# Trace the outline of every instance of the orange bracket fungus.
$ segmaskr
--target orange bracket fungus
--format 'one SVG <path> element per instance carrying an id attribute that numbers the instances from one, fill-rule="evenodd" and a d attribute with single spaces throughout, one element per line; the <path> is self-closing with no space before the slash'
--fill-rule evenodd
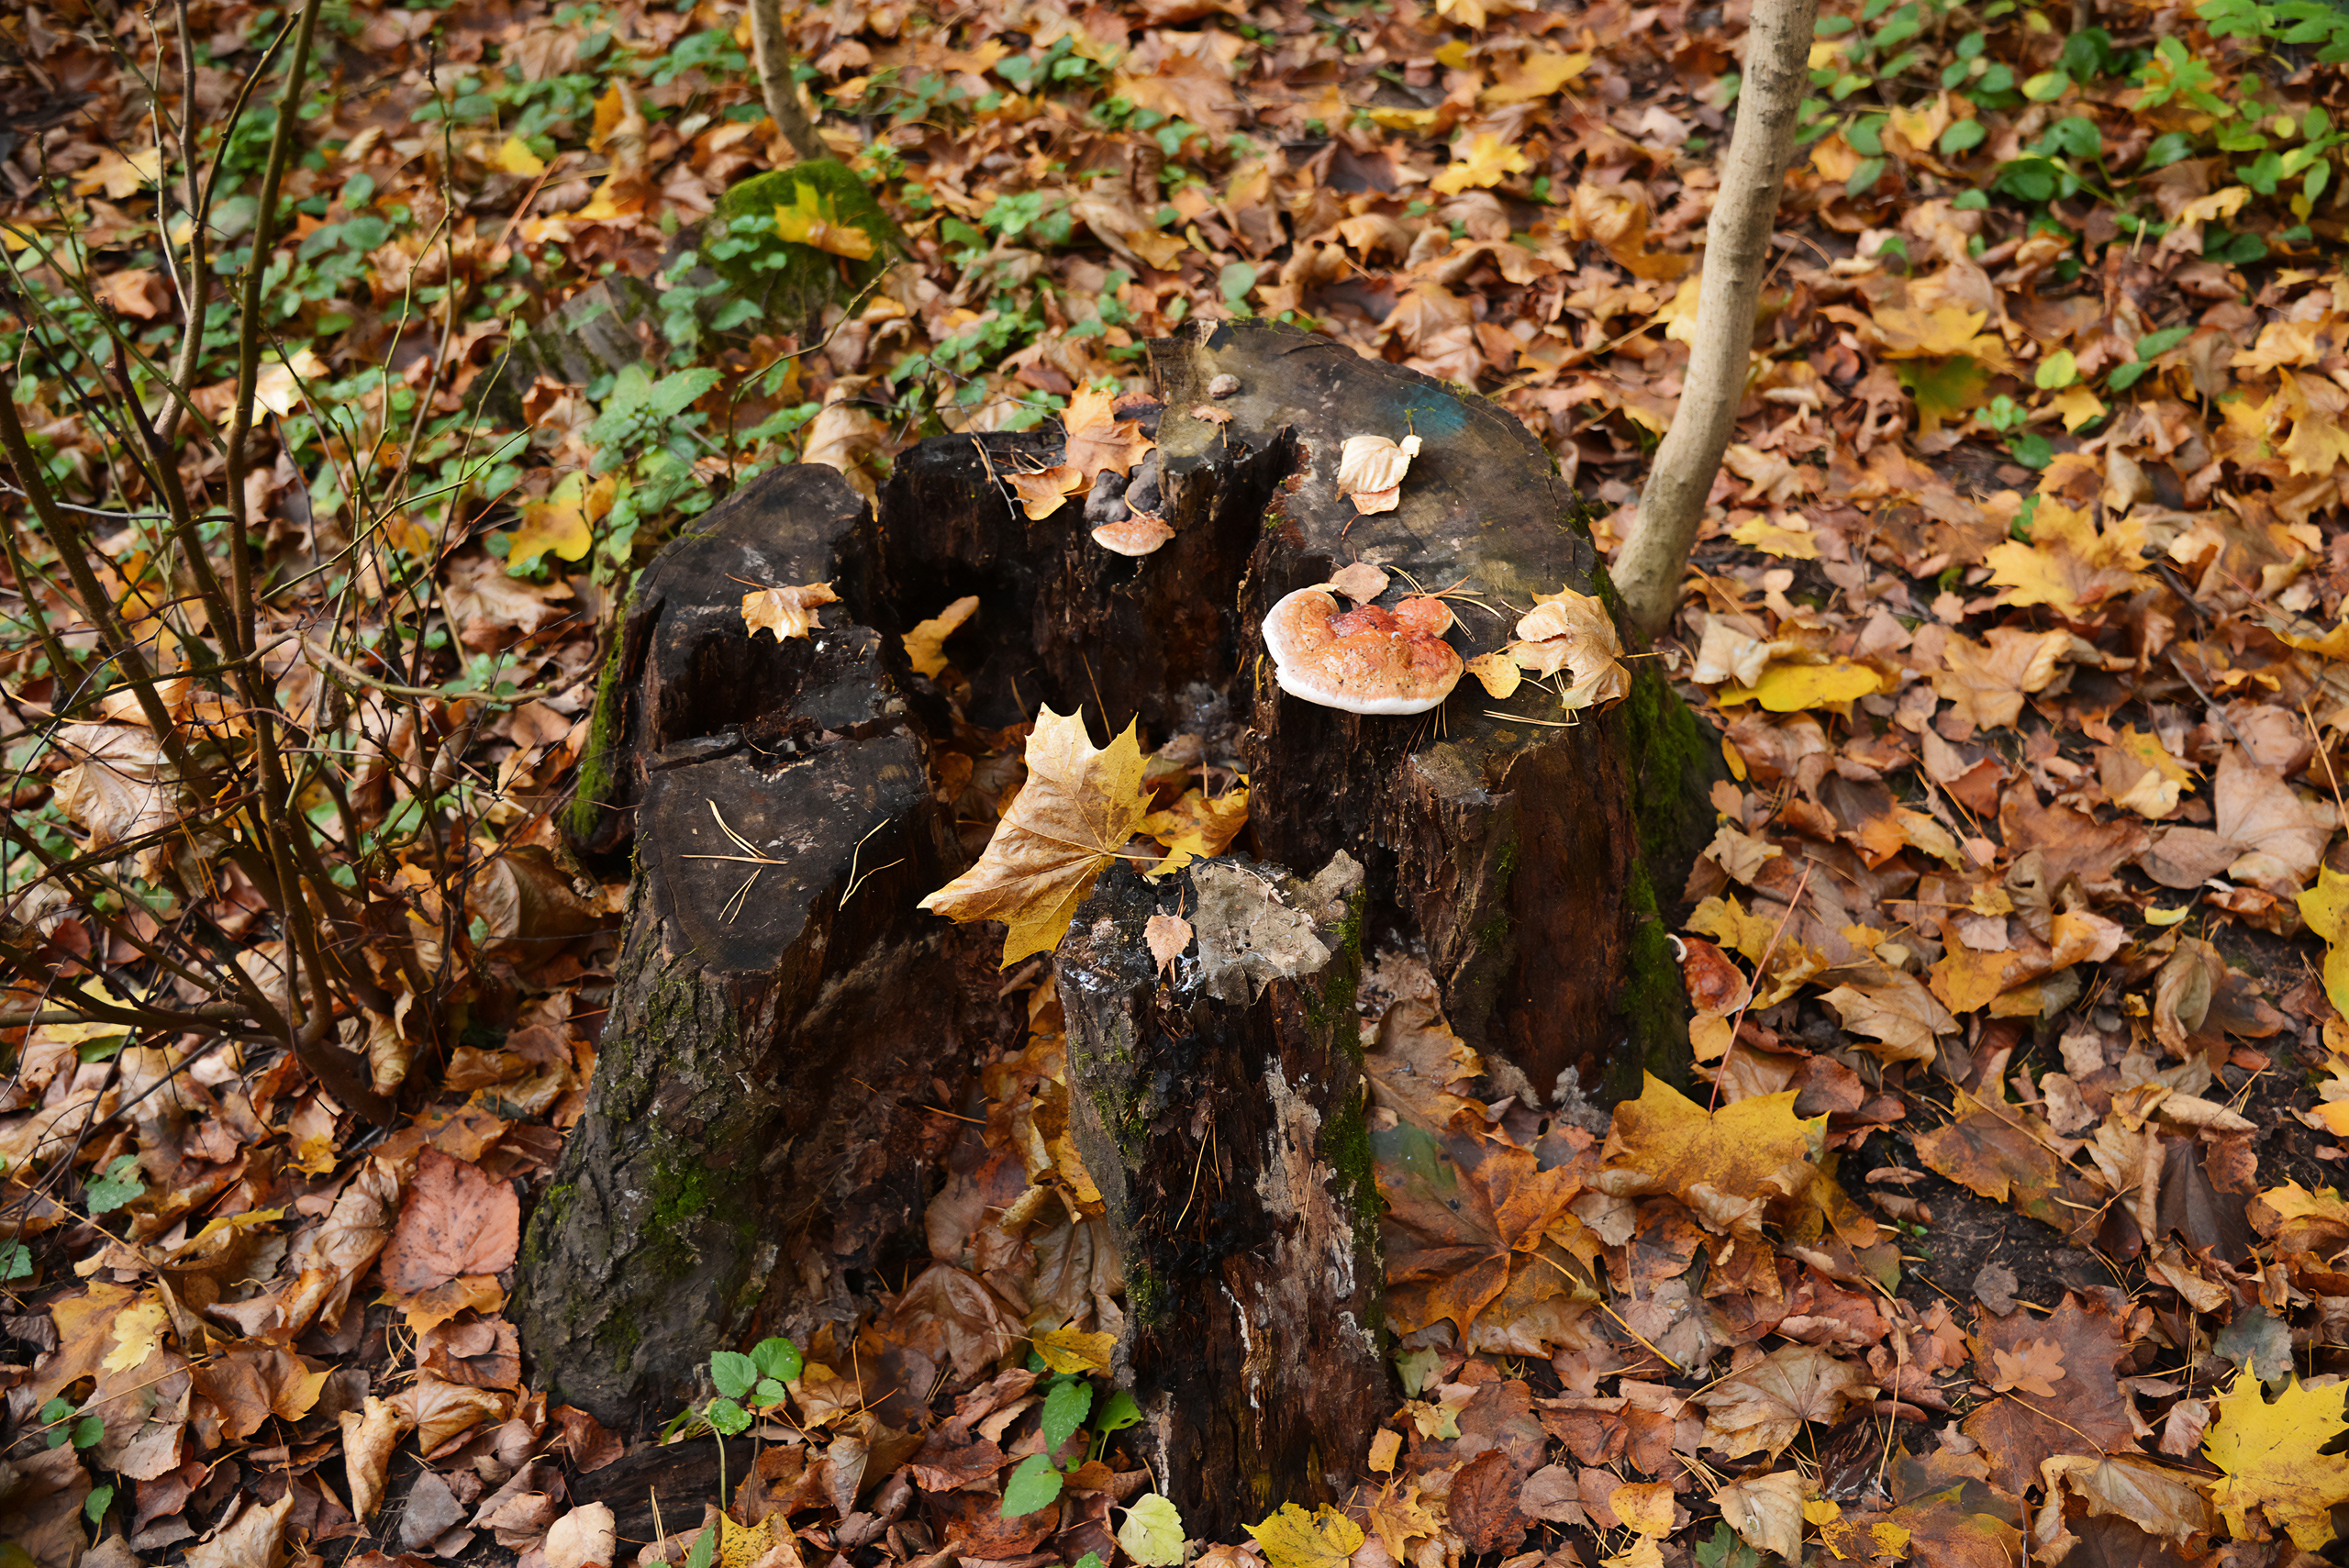
<path id="1" fill-rule="evenodd" d="M 1369 605 L 1343 613 L 1325 584 L 1291 592 L 1275 604 L 1264 623 L 1263 633 L 1283 690 L 1308 702 L 1364 715 L 1409 715 L 1434 708 L 1450 694 L 1464 669 L 1461 656 L 1442 638 L 1453 620 L 1450 609 L 1434 596 L 1406 596 L 1391 611 Z"/>

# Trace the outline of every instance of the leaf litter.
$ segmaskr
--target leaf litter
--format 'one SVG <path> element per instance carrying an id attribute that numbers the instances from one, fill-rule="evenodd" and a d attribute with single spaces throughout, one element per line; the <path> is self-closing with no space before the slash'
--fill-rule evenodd
<path id="1" fill-rule="evenodd" d="M 2338 1322 L 2349 1302 L 2349 860 L 2337 834 L 2348 725 L 2336 32 L 2289 6 L 1829 7 L 1749 397 L 1665 669 L 1720 724 L 1714 839 L 1677 920 L 1698 1078 L 1652 1084 L 1609 1121 L 1496 1085 L 1391 954 L 1364 1018 L 1398 1398 L 1342 1508 L 1282 1506 L 1213 1567 L 1878 1561 L 2306 1561 L 2333 1545 L 2331 1510 L 2348 1496 Z M 801 12 L 792 23 L 828 128 L 849 132 L 912 258 L 786 363 L 784 339 L 711 348 L 672 315 L 649 374 L 528 389 L 529 450 L 474 538 L 403 514 L 385 528 L 437 565 L 449 633 L 474 653 L 526 646 L 522 705 L 482 752 L 520 804 L 507 911 L 417 865 L 409 918 L 495 982 L 514 1027 L 436 1065 L 437 1097 L 364 1148 L 303 1075 L 237 1046 L 125 1043 L 104 1023 L 10 1029 L 1 1272 L 16 1304 L 5 1501 L 15 1547 L 34 1561 L 613 1560 L 607 1508 L 571 1505 L 570 1483 L 621 1456 L 584 1414 L 528 1390 L 502 1314 L 524 1194 L 582 1109 L 617 889 L 572 895 L 582 916 L 530 962 L 499 958 L 518 889 L 583 742 L 591 648 L 571 617 L 675 507 L 675 476 L 633 455 L 630 420 L 700 419 L 725 382 L 760 461 L 797 454 L 869 486 L 895 439 L 891 399 L 927 383 L 950 429 L 1062 421 L 1062 460 L 1005 477 L 1037 527 L 1073 527 L 1143 561 L 1173 536 L 1152 506 L 1152 442 L 1122 404 L 1141 341 L 1190 315 L 1294 312 L 1360 350 L 1492 392 L 1599 506 L 1602 546 L 1629 526 L 1642 464 L 1675 395 L 1738 27 L 1720 11 L 1482 1 L 1355 14 L 1152 2 L 963 24 L 864 4 Z M 317 160 L 293 174 L 300 342 L 260 396 L 282 419 L 309 383 L 393 357 L 409 340 L 385 306 L 432 269 L 482 292 L 516 267 L 554 297 L 606 271 L 651 279 L 671 234 L 768 156 L 724 10 L 348 9 L 345 79 L 370 84 L 305 130 Z M 885 1317 L 807 1346 L 789 1405 L 805 1440 L 776 1445 L 714 1521 L 679 1519 L 662 1560 L 1179 1561 L 1179 1517 L 1105 1462 L 1093 1521 L 1115 1531 L 1007 1534 L 994 1502 L 1025 1445 L 1041 1441 L 1022 1347 L 1081 1373 L 1121 1322 L 1097 1197 L 1066 1135 L 1066 1073 L 1051 987 L 1029 975 L 1028 1041 L 991 1066 L 961 1167 L 930 1211 L 930 1269 Z M 1108 859 L 1213 857 L 1245 833 L 1246 784 L 1072 720 L 985 738 L 956 791 L 974 823 L 1018 819 L 956 899 L 1012 927 L 1008 962 L 1048 950 Z M 12 255 L 39 256 L 70 214 L 104 269 L 96 305 L 167 333 L 176 306 L 147 210 L 162 163 L 110 47 L 152 61 L 146 32 L 7 24 L 28 103 L 62 81 L 94 95 L 8 166 Z M 89 852 L 196 822 L 130 708 L 68 731 L 44 775 L 57 811 Z M 1620 695 L 1613 629 L 1571 595 L 1515 607 L 1517 636 L 1470 663 L 1497 698 L 1543 679 L 1566 710 Z M 917 1353 L 944 1371 L 918 1443 L 863 1410 L 863 1349 Z M 921 1534 L 847 1537 L 874 1455 L 935 1503 Z M 249 70 L 271 29 L 250 6 L 196 3 L 200 72 Z M 72 914 L 28 907 L 90 996 L 141 995 Z M 444 374 L 403 394 L 453 415 L 519 317 L 487 312 Z M 800 186 L 775 232 L 847 261 L 874 249 L 826 198 Z M 280 549 L 339 494 L 289 460 L 263 499 Z M 1373 511 L 1408 483 L 1417 436 L 1366 437 L 1353 493 Z M 827 586 L 757 587 L 747 625 L 804 637 Z M 363 1020 L 376 1081 L 416 1069 L 409 1006 Z M 37 408 L 61 463 L 104 466 L 105 442 L 61 403 Z M 951 682 L 960 598 L 907 636 L 924 677 Z M 272 672 L 289 708 L 323 689 L 299 643 Z M 1161 912 L 1163 968 L 1208 929 L 1199 910 Z M 233 872 L 215 890 L 226 927 L 253 928 Z M 984 1258 L 1055 1256 L 968 1288 Z M 173 717 L 226 733 L 192 684 Z M 702 485 L 728 482 L 736 460 L 676 460 Z"/>

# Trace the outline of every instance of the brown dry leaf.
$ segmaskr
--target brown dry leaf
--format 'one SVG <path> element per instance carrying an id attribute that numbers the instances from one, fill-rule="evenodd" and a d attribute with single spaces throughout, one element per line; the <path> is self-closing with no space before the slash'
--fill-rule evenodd
<path id="1" fill-rule="evenodd" d="M 1993 1350 L 1994 1369 L 1987 1380 L 1988 1386 L 1996 1392 L 2019 1392 L 2044 1398 L 2056 1397 L 2055 1384 L 2064 1378 L 2063 1347 L 2054 1340 L 2035 1339 L 2024 1341 L 2018 1351 Z"/>
<path id="2" fill-rule="evenodd" d="M 1471 1552 L 1486 1553 L 1515 1547 L 1523 1539 L 1531 1522 L 1518 1510 L 1516 1499 L 1520 1485 L 1519 1474 L 1501 1449 L 1488 1449 L 1469 1462 L 1453 1479 L 1448 1497 L 1447 1521 Z"/>
<path id="3" fill-rule="evenodd" d="M 829 582 L 756 590 L 742 596 L 741 612 L 747 631 L 753 637 L 762 629 L 771 632 L 778 642 L 787 639 L 808 637 L 812 629 L 821 627 L 819 606 L 840 603 Z"/>
<path id="4" fill-rule="evenodd" d="M 1778 1347 L 1744 1370 L 1731 1373 L 1691 1397 L 1706 1411 L 1704 1445 L 1731 1459 L 1764 1451 L 1774 1459 L 1794 1441 L 1806 1421 L 1832 1426 L 1851 1402 L 1872 1396 L 1873 1387 L 1859 1369 L 1812 1345 L 1792 1344 Z"/>
<path id="5" fill-rule="evenodd" d="M 1790 1562 L 1800 1560 L 1804 1501 L 1810 1489 L 1799 1472 L 1781 1471 L 1723 1485 L 1713 1496 L 1722 1517 L 1738 1537 L 1758 1551 L 1773 1552 Z"/>
<path id="6" fill-rule="evenodd" d="M 317 1401 L 328 1374 L 327 1368 L 313 1370 L 280 1345 L 235 1344 L 194 1367 L 196 1386 L 220 1412 L 222 1435 L 238 1441 L 247 1438 L 274 1418 L 294 1421 L 306 1416 Z"/>
<path id="7" fill-rule="evenodd" d="M 1116 418 L 1110 395 L 1089 385 L 1075 390 L 1063 417 L 1066 439 L 1062 466 L 1074 470 L 1080 478 L 1080 487 L 1088 487 L 1102 471 L 1128 474 L 1156 445 L 1141 432 L 1139 420 Z M 1030 509 L 1030 517 L 1043 515 Z"/>
<path id="8" fill-rule="evenodd" d="M 1144 816 L 1147 799 L 1141 787 L 1144 763 L 1132 724 L 1107 748 L 1093 748 L 1082 717 L 1057 714 L 1042 707 L 1025 748 L 1029 777 L 999 822 L 977 864 L 918 905 L 958 922 L 1000 919 L 1008 926 L 1002 962 L 1006 967 L 1030 954 L 1053 949 L 1101 870 L 1121 851 Z"/>
<path id="9" fill-rule="evenodd" d="M 1978 1313 L 1971 1341 L 1978 1371 L 2023 1362 L 2060 1392 L 2054 1398 L 2032 1392 L 2008 1392 L 1975 1411 L 1965 1422 L 1964 1430 L 1982 1445 L 1996 1485 L 2018 1495 L 2039 1480 L 2041 1462 L 2057 1454 L 2094 1454 L 2134 1449 L 2136 1436 L 2128 1396 L 2120 1387 L 2112 1368 L 2128 1349 L 2120 1324 L 2099 1295 L 2080 1298 L 2068 1293 L 2056 1311 L 2043 1320 L 2022 1311 L 2003 1319 L 1985 1311 Z M 1997 1359 L 2001 1351 L 2013 1359 L 2003 1363 Z"/>
<path id="10" fill-rule="evenodd" d="M 1939 1038 L 1959 1032 L 1958 1021 L 1915 976 L 1896 970 L 1861 983 L 1847 983 L 1821 995 L 1819 999 L 1835 1011 L 1847 1030 L 1865 1037 L 1861 1045 L 1887 1062 L 1903 1061 L 1933 1062 L 1937 1053 Z"/>
<path id="11" fill-rule="evenodd" d="M 2020 1211 L 2073 1235 L 2093 1232 L 2098 1218 L 2099 1187 L 2065 1160 L 2046 1122 L 2004 1098 L 2002 1084 L 1986 1082 L 1981 1099 L 1960 1089 L 1954 1094 L 1954 1118 L 1944 1126 L 1917 1136 L 1914 1142 L 1920 1160 L 1932 1171 L 1993 1201 L 2010 1202 Z"/>
<path id="12" fill-rule="evenodd" d="M 189 803 L 159 740 L 141 726 L 77 723 L 57 732 L 52 744 L 74 762 L 54 778 L 55 804 L 83 835 L 83 851 L 95 853 L 172 826 L 184 815 Z"/>
<path id="13" fill-rule="evenodd" d="M 1579 1266 L 1558 1238 L 1583 1241 L 1592 1257 L 1597 1253 L 1568 1210 L 1582 1186 L 1575 1168 L 1564 1165 L 1543 1172 L 1532 1151 L 1486 1144 L 1459 1134 L 1438 1145 L 1425 1129 L 1414 1128 L 1393 1159 L 1382 1144 L 1375 1170 L 1386 1205 L 1388 1311 L 1398 1330 L 1413 1331 L 1448 1317 L 1465 1334 L 1497 1302 L 1521 1311 L 1588 1287 L 1588 1257 Z"/>
<path id="14" fill-rule="evenodd" d="M 298 1498 L 291 1488 L 274 1504 L 264 1506 L 246 1495 L 242 1510 L 234 1514 L 228 1523 L 206 1540 L 187 1549 L 184 1562 L 191 1568 L 277 1568 L 284 1558 L 287 1520 Z"/>
<path id="15" fill-rule="evenodd" d="M 144 320 L 157 320 L 173 308 L 174 295 L 170 283 L 153 269 L 126 268 L 104 276 L 95 288 L 98 298 L 111 309 Z"/>
<path id="16" fill-rule="evenodd" d="M 2167 1468 L 2133 1453 L 2099 1456 L 2059 1455 L 2042 1462 L 2042 1479 L 2052 1493 L 2059 1486 L 2070 1490 L 2086 1502 L 2092 1516 L 2113 1516 L 2129 1520 L 2144 1531 L 2184 1544 L 2195 1536 L 2210 1534 L 2219 1523 L 2206 1489 L 2208 1479 Z"/>
<path id="17" fill-rule="evenodd" d="M 393 1453 L 401 1436 L 413 1426 L 403 1406 L 389 1403 L 369 1394 L 361 1411 L 342 1411 L 339 1418 L 343 1445 L 342 1453 L 354 1516 L 363 1521 L 371 1518 L 383 1502 Z"/>
<path id="18" fill-rule="evenodd" d="M 935 678 L 946 669 L 948 662 L 943 651 L 943 642 L 975 613 L 981 601 L 977 595 L 966 595 L 954 600 L 937 616 L 920 622 L 905 634 L 902 640 L 910 666 L 918 674 Z"/>
<path id="19" fill-rule="evenodd" d="M 2059 630 L 2035 634 L 2002 627 L 1990 629 L 1983 645 L 1953 634 L 1946 641 L 1945 668 L 1933 673 L 1932 689 L 1978 728 L 2003 728 L 2012 726 L 2021 714 L 2024 695 L 2043 690 L 2054 680 L 2057 660 L 2069 645 L 2069 634 Z"/>
<path id="20" fill-rule="evenodd" d="M 502 1419 L 510 1407 L 510 1397 L 499 1392 L 447 1383 L 424 1373 L 406 1391 L 391 1401 L 404 1424 L 416 1430 L 418 1451 L 429 1457 L 450 1440 L 467 1432 L 484 1421 Z"/>
<path id="21" fill-rule="evenodd" d="M 1170 808 L 1147 814 L 1140 829 L 1155 840 L 1169 852 L 1144 873 L 1153 879 L 1174 871 L 1195 859 L 1220 855 L 1247 824 L 1251 799 L 1246 786 L 1235 786 L 1212 798 L 1197 787 L 1187 790 Z"/>
<path id="22" fill-rule="evenodd" d="M 494 1276 L 512 1265 L 518 1242 L 519 1203 L 510 1184 L 495 1180 L 475 1165 L 454 1159 L 428 1145 L 420 1156 L 417 1174 L 382 1262 L 386 1300 L 405 1307 L 411 1329 L 421 1332 L 471 1307 L 492 1312 L 504 1299 Z"/>
<path id="23" fill-rule="evenodd" d="M 1159 973 L 1163 976 L 1190 944 L 1194 934 L 1189 923 L 1178 917 L 1161 913 L 1152 915 L 1145 924 L 1144 939 Z"/>
<path id="24" fill-rule="evenodd" d="M 1020 500 L 1025 516 L 1031 521 L 1041 519 L 1059 510 L 1070 495 L 1089 486 L 1090 479 L 1078 466 L 1067 462 L 1032 472 L 1008 472 L 1003 476 Z"/>

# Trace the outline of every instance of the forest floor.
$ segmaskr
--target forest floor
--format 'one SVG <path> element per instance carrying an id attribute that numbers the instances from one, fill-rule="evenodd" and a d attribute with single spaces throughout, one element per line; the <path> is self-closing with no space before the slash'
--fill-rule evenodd
<path id="1" fill-rule="evenodd" d="M 1066 1138 L 1065 1057 L 1047 970 L 1029 965 L 1032 1034 L 938 1116 L 953 1177 L 930 1215 L 930 1254 L 992 1305 L 952 1320 L 945 1290 L 877 1282 L 867 1322 L 715 1356 L 696 1430 L 756 1424 L 723 1522 L 715 1481 L 652 1525 L 590 1501 L 644 1453 L 529 1386 L 504 1305 L 526 1216 L 586 1103 L 628 868 L 581 859 L 561 816 L 590 740 L 595 677 L 634 573 L 692 516 L 778 462 L 827 462 L 868 495 L 922 433 L 1030 428 L 1142 384 L 1144 343 L 1195 317 L 1276 317 L 1494 397 L 1543 440 L 1615 545 L 1678 390 L 1703 229 L 1738 85 L 1742 5 L 1022 0 L 950 12 L 843 0 L 786 17 L 818 129 L 877 196 L 907 250 L 803 342 L 696 265 L 774 251 L 776 220 L 707 221 L 728 188 L 784 161 L 735 8 L 614 3 L 324 6 L 269 255 L 251 460 L 232 470 L 211 431 L 236 402 L 236 272 L 250 263 L 290 13 L 245 0 L 63 0 L 0 16 L 0 345 L 47 484 L 85 532 L 98 589 L 160 669 L 188 761 L 88 653 L 101 629 L 60 539 L 9 490 L 0 731 L 7 754 L 0 1241 L 0 1564 L 582 1562 L 1161 1564 L 1183 1560 L 1182 1525 L 1120 1456 L 1093 1276 L 1066 1266 L 1100 1205 Z M 1697 1100 L 1659 1084 L 1613 1113 L 1519 1103 L 1442 1024 L 1409 951 L 1375 952 L 1364 1021 L 1390 1267 L 1396 1405 L 1346 1505 L 1187 1550 L 1212 1568 L 1656 1568 L 1771 1561 L 2278 1565 L 2319 1561 L 2349 1499 L 2349 1208 L 2335 1187 L 2349 1117 L 2349 276 L 2341 269 L 2349 20 L 2316 0 L 1827 0 L 1746 401 L 1663 663 L 1722 738 L 1718 830 L 1671 915 L 1694 1014 Z M 316 960 L 239 854 L 240 769 L 284 724 L 306 739 L 320 922 L 355 888 L 369 941 Z M 225 561 L 224 506 L 250 515 L 265 701 L 232 701 L 166 528 L 178 487 Z M 295 1016 L 314 961 L 367 1002 L 328 1011 L 398 1117 L 384 1133 L 250 1018 Z M 190 434 L 164 473 L 106 399 L 129 385 L 153 417 L 189 321 L 191 150 L 218 276 L 187 377 Z M 510 346 L 593 290 L 626 317 L 622 356 L 481 395 Z M 1021 777 L 1019 725 L 952 782 L 975 853 Z M 1166 842 L 1246 847 L 1241 784 L 1226 776 L 1189 806 L 1169 792 Z M 852 260 L 839 211 L 807 209 L 790 232 Z"/>

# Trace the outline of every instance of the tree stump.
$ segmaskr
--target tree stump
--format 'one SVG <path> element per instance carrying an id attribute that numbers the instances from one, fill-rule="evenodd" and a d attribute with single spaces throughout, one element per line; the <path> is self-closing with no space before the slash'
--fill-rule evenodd
<path id="1" fill-rule="evenodd" d="M 1194 732 L 1251 770 L 1252 859 L 1205 862 L 1157 889 L 1121 870 L 1104 876 L 1057 954 L 1076 1135 L 1125 1257 L 1128 1320 L 1119 1365 L 1147 1413 L 1136 1435 L 1187 1519 L 1225 1538 L 1248 1510 L 1337 1496 L 1382 1407 L 1375 1190 L 1368 1160 L 1353 982 L 1366 946 L 1416 946 L 1459 1033 L 1531 1104 L 1581 1087 L 1601 1095 L 1686 1062 L 1685 1012 L 1660 914 L 1710 821 L 1704 794 L 1713 750 L 1659 675 L 1637 661 L 1631 700 L 1575 723 L 1525 698 L 1496 705 L 1471 681 L 1420 717 L 1364 717 L 1305 705 L 1275 688 L 1257 628 L 1273 602 L 1357 559 L 1515 607 L 1505 618 L 1464 608 L 1464 651 L 1498 646 L 1536 592 L 1607 592 L 1575 500 L 1533 438 L 1486 400 L 1284 327 L 1233 322 L 1152 344 L 1160 488 L 1172 540 L 1140 560 L 1100 549 L 1071 504 L 1030 523 L 1002 476 L 1057 461 L 1058 431 L 934 438 L 903 453 L 874 512 L 828 470 L 784 469 L 726 501 L 646 571 L 608 673 L 573 823 L 592 848 L 638 845 L 629 928 L 590 1106 L 529 1229 L 520 1318 L 525 1347 L 565 1396 L 616 1424 L 674 1410 L 708 1351 L 853 1314 L 916 1261 L 941 1128 L 925 1111 L 1018 1029 L 989 985 L 997 931 L 950 928 L 911 906 L 962 868 L 923 760 L 957 717 L 905 661 L 901 634 L 965 594 L 981 606 L 953 641 L 967 723 L 992 728 L 1079 710 L 1104 738 L 1139 718 L 1147 746 Z M 1279 893 L 1323 957 L 1238 984 L 1203 952 L 1160 978 L 1140 935 L 1151 909 L 1230 900 L 1234 879 Z M 1395 511 L 1359 518 L 1333 484 L 1344 438 L 1409 432 L 1424 440 Z M 811 643 L 751 642 L 738 612 L 744 587 L 824 580 L 842 597 Z"/>

